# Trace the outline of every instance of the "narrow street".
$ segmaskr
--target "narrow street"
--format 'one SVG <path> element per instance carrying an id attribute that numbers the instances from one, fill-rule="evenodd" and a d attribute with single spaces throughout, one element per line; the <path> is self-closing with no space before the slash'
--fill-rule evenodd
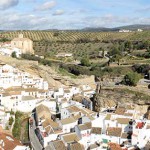
<path id="1" fill-rule="evenodd" d="M 34 150 L 42 150 L 43 148 L 38 139 L 35 133 L 36 125 L 35 126 L 35 121 L 33 118 L 33 125 L 31 128 L 29 124 L 29 136 L 31 144 Z"/>

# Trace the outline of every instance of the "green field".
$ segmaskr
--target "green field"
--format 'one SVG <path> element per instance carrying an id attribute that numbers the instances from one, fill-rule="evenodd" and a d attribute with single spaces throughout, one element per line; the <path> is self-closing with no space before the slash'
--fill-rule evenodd
<path id="1" fill-rule="evenodd" d="M 18 34 L 23 33 L 25 38 L 26 37 L 32 39 L 34 41 L 46 40 L 49 41 L 58 41 L 73 42 L 79 39 L 83 39 L 98 40 L 102 41 L 103 40 L 110 40 L 125 39 L 129 38 L 133 36 L 134 37 L 135 32 L 128 33 L 110 32 L 86 32 L 68 31 L 61 31 L 57 32 L 53 31 L 20 31 L 13 31 L 11 32 L 2 32 L 0 33 L 0 37 L 4 37 L 10 39 L 10 40 L 18 36 Z"/>
<path id="2" fill-rule="evenodd" d="M 102 41 L 103 40 L 107 40 L 105 41 L 112 40 L 119 40 L 117 39 L 124 40 L 150 40 L 150 31 L 136 32 L 123 33 L 115 32 L 88 32 L 70 31 L 13 31 L 11 32 L 0 32 L 0 37 L 4 37 L 10 39 L 10 40 L 18 36 L 18 34 L 23 33 L 25 38 L 26 37 L 31 39 L 34 41 L 46 40 L 49 41 L 58 41 L 73 42 L 79 39 L 83 39 L 98 40 Z"/>

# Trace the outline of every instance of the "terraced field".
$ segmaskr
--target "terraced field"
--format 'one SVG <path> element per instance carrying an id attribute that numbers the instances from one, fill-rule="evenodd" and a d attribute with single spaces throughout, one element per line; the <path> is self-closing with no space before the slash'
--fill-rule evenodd
<path id="1" fill-rule="evenodd" d="M 123 39 L 127 39 L 131 37 L 134 37 L 135 32 L 130 33 L 126 33 L 112 32 L 86 32 L 68 31 L 61 31 L 57 32 L 53 31 L 19 31 L 15 31 L 13 32 L 0 32 L 0 37 L 4 37 L 10 39 L 10 40 L 18 36 L 19 33 L 23 33 L 25 38 L 26 37 L 32 39 L 34 41 L 46 40 L 51 41 L 68 41 L 73 42 L 79 39 L 85 39 L 94 40 L 96 39 L 101 41 L 104 40 L 112 40 Z M 54 34 L 58 33 L 57 34 L 57 35 Z"/>
<path id="2" fill-rule="evenodd" d="M 25 38 L 26 37 L 31 39 L 34 41 L 46 40 L 51 41 L 68 41 L 73 42 L 79 39 L 85 39 L 94 40 L 96 39 L 101 41 L 104 40 L 115 40 L 119 39 L 126 40 L 150 40 L 150 31 L 138 32 L 123 33 L 115 32 L 88 32 L 70 31 L 13 31 L 11 32 L 0 32 L 0 38 L 3 37 L 10 39 L 10 40 L 18 36 L 19 33 L 23 33 Z"/>
<path id="3" fill-rule="evenodd" d="M 79 58 L 87 55 L 89 56 L 94 55 L 98 55 L 100 49 L 109 50 L 112 43 L 109 41 L 120 40 L 131 40 L 135 41 L 150 40 L 150 31 L 138 32 L 123 33 L 115 32 L 89 32 L 69 31 L 13 31 L 11 32 L 0 32 L 0 38 L 6 38 L 10 40 L 11 40 L 16 37 L 18 37 L 18 34 L 23 33 L 25 38 L 26 37 L 32 39 L 34 42 L 34 49 L 36 54 L 43 55 L 49 53 L 50 56 L 53 56 L 60 52 L 66 52 L 73 53 L 74 57 L 75 58 Z M 92 41 L 90 42 L 80 42 L 81 38 L 83 40 Z M 94 41 L 96 42 L 91 42 Z"/>

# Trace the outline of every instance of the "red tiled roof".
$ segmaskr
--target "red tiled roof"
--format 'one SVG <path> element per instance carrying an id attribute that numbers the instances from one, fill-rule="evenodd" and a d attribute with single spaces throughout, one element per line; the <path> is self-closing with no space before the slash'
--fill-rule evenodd
<path id="1" fill-rule="evenodd" d="M 109 143 L 110 150 L 122 150 L 119 144 L 115 143 L 111 143 L 113 142 Z"/>
<path id="2" fill-rule="evenodd" d="M 142 129 L 144 125 L 144 122 L 138 122 L 136 126 L 136 128 Z"/>
<path id="3" fill-rule="evenodd" d="M 22 146 L 22 145 L 19 140 L 16 139 L 9 135 L 5 133 L 2 133 L 1 131 L 0 136 L 0 140 L 3 140 L 4 144 L 4 147 L 3 144 L 0 144 L 0 149 L 3 148 L 5 150 L 12 150 L 17 146 Z"/>
<path id="4" fill-rule="evenodd" d="M 121 135 L 122 129 L 118 127 L 108 127 L 107 130 L 107 135 L 112 136 L 120 137 Z"/>

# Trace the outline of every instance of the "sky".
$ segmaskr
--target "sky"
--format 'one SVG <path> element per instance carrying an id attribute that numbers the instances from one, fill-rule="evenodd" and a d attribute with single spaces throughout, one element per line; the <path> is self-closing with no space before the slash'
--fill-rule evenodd
<path id="1" fill-rule="evenodd" d="M 0 0 L 0 30 L 32 30 L 55 29 L 81 29 L 87 27 L 115 27 L 134 24 L 150 24 L 150 0 Z"/>

